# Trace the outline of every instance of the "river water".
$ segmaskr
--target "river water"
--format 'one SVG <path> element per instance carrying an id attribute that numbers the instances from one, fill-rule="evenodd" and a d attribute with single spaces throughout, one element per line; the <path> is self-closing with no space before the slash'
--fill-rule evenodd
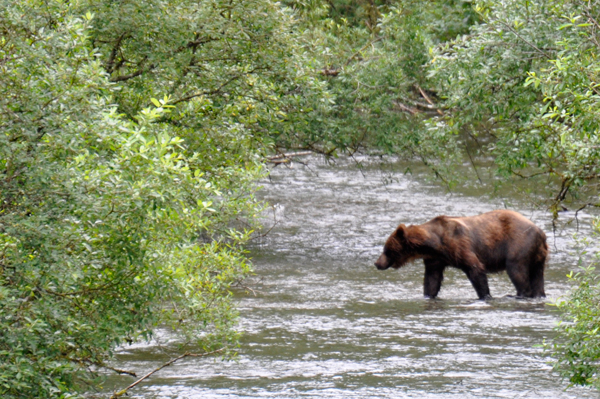
<path id="1" fill-rule="evenodd" d="M 560 224 L 573 218 L 573 214 L 563 214 L 555 234 L 549 214 L 529 208 L 514 197 L 510 201 L 484 197 L 476 185 L 453 194 L 418 175 L 405 175 L 403 165 L 383 172 L 371 158 L 360 170 L 344 160 L 331 165 L 315 157 L 306 164 L 274 168 L 260 195 L 272 205 L 265 220 L 266 227 L 276 224 L 266 237 L 255 242 L 250 249 L 257 275 L 249 281 L 254 292 L 238 293 L 241 329 L 244 333 L 237 361 L 225 362 L 215 359 L 187 359 L 161 371 L 130 392 L 133 398 L 535 398 L 598 398 L 598 392 L 582 388 L 563 389 L 567 386 L 552 370 L 538 345 L 552 336 L 558 314 L 547 304 L 568 292 L 567 272 L 575 268 L 576 259 L 571 253 L 574 224 Z M 523 213 L 546 231 L 552 253 L 546 274 L 546 300 L 518 300 L 508 297 L 516 293 L 506 274 L 490 276 L 491 301 L 479 301 L 464 273 L 447 268 L 443 286 L 437 301 L 422 298 L 423 266 L 421 260 L 398 270 L 377 271 L 374 264 L 385 240 L 399 223 L 420 224 L 440 214 L 455 216 L 472 215 L 508 206 Z M 116 367 L 142 372 L 153 369 L 168 360 L 156 343 L 141 343 L 120 350 Z M 106 390 L 126 386 L 133 381 L 132 377 L 110 377 Z M 590 215 L 579 214 L 580 233 L 586 235 Z"/>

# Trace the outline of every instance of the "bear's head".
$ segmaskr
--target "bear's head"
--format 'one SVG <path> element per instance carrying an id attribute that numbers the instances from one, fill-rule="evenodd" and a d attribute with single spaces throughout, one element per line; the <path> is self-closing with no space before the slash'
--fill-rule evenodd
<path id="1" fill-rule="evenodd" d="M 390 236 L 387 240 L 384 246 L 383 252 L 375 263 L 376 269 L 383 270 L 393 267 L 397 269 L 412 260 L 419 257 L 418 247 L 426 240 L 427 236 L 426 232 L 418 226 L 411 226 L 407 227 L 402 223 Z"/>

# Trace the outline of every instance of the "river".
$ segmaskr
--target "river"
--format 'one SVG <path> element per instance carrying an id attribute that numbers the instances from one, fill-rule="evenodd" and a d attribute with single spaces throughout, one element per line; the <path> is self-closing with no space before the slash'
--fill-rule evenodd
<path id="1" fill-rule="evenodd" d="M 552 370 L 538 345 L 552 336 L 558 314 L 547 304 L 568 292 L 567 272 L 575 268 L 576 259 L 571 253 L 574 224 L 560 224 L 554 234 L 550 214 L 527 206 L 527 201 L 490 198 L 475 184 L 452 193 L 417 174 L 407 175 L 402 165 L 382 172 L 375 161 L 367 158 L 361 170 L 344 159 L 333 165 L 313 157 L 306 165 L 278 166 L 264 182 L 260 195 L 273 206 L 266 214 L 265 225 L 274 229 L 250 247 L 256 274 L 249 282 L 254 292 L 238 293 L 240 328 L 244 333 L 237 361 L 225 362 L 215 359 L 187 359 L 163 370 L 129 393 L 136 398 L 528 398 L 598 398 L 598 392 L 582 388 L 565 389 L 566 385 Z M 427 300 L 422 297 L 423 266 L 421 260 L 398 270 L 377 271 L 374 264 L 387 237 L 399 223 L 420 224 L 440 214 L 455 216 L 472 215 L 508 206 L 523 213 L 547 232 L 551 255 L 546 274 L 546 300 L 519 300 L 508 297 L 516 293 L 506 274 L 490 276 L 491 301 L 479 301 L 466 276 L 460 271 L 447 269 L 439 300 Z M 119 369 L 151 370 L 167 360 L 156 343 L 140 343 L 122 349 L 117 356 Z M 127 386 L 133 377 L 110 377 L 106 390 Z M 579 214 L 580 234 L 589 233 L 589 214 Z M 561 215 L 561 222 L 572 220 L 573 212 Z"/>

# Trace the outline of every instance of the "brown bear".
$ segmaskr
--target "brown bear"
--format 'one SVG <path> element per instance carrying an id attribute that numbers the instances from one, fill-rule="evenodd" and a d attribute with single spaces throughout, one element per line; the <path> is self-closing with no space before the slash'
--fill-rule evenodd
<path id="1" fill-rule="evenodd" d="M 423 259 L 425 264 L 424 295 L 434 299 L 438 294 L 442 283 L 444 270 L 448 265 L 462 270 L 470 280 L 480 299 L 487 299 L 491 298 L 486 274 L 506 270 L 517 291 L 517 296 L 526 298 L 545 297 L 544 286 L 544 271 L 548 250 L 545 233 L 529 220 L 517 212 L 506 210 L 497 210 L 476 216 L 468 217 L 457 217 L 439 216 L 424 224 L 406 226 L 402 223 L 385 243 L 383 253 L 375 263 L 378 269 L 398 268 L 415 259 Z"/>

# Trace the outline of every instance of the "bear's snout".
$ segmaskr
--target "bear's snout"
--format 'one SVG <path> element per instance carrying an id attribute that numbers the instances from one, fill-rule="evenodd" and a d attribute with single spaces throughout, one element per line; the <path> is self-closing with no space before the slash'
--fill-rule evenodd
<path id="1" fill-rule="evenodd" d="M 376 266 L 378 270 L 384 270 L 390 267 L 387 257 L 383 254 L 382 254 L 375 263 L 375 267 Z"/>

